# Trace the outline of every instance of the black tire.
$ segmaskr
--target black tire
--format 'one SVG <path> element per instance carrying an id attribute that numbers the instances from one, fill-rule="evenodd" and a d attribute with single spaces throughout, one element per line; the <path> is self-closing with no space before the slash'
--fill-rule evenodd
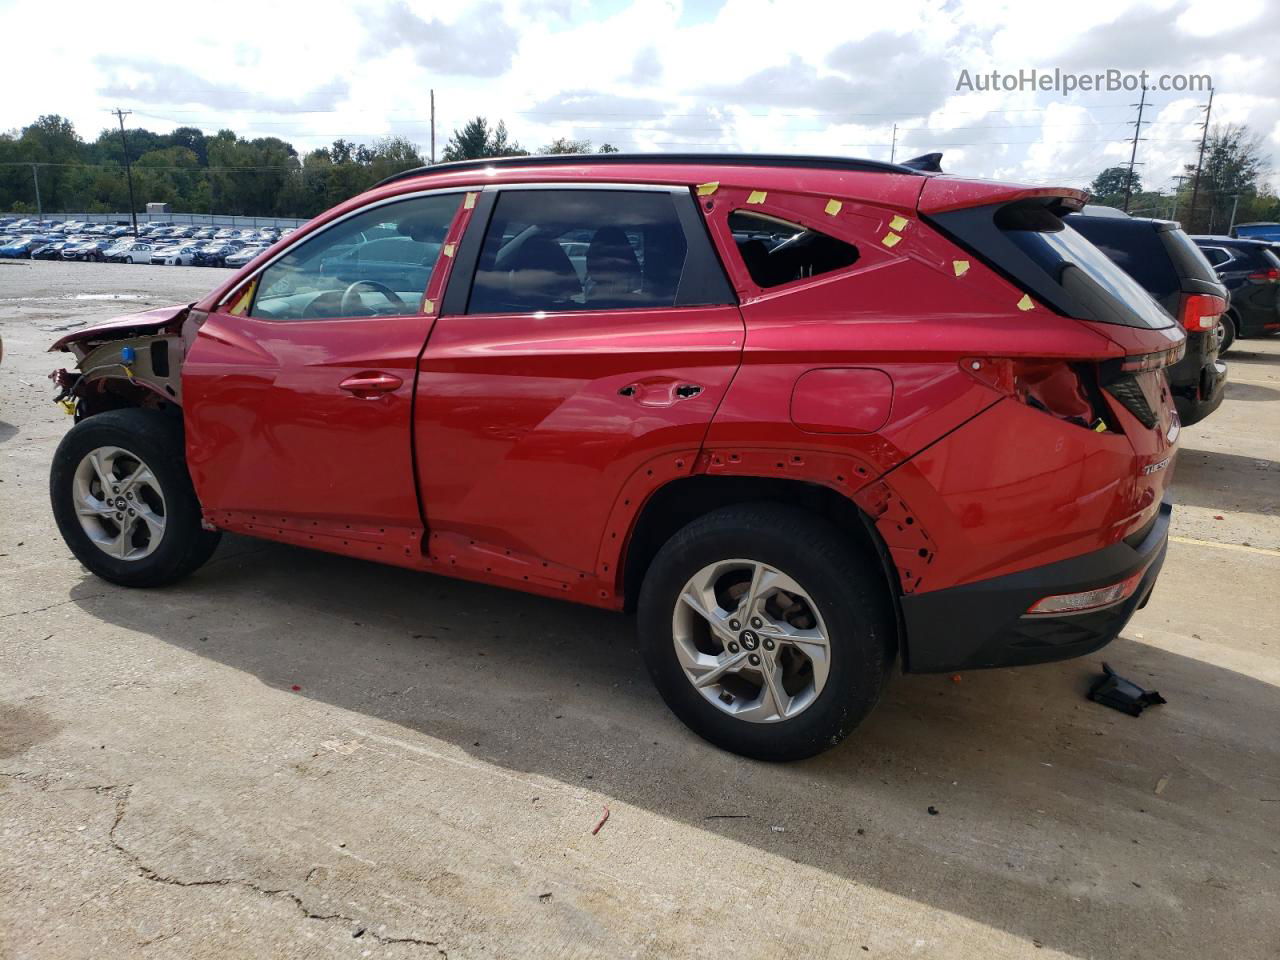
<path id="1" fill-rule="evenodd" d="M 767 761 L 790 761 L 812 756 L 837 744 L 867 716 L 882 696 L 895 656 L 896 634 L 889 590 L 877 563 L 817 515 L 790 506 L 762 502 L 725 507 L 703 516 L 679 531 L 660 549 L 645 576 L 638 603 L 639 636 L 647 667 L 661 696 L 676 715 L 696 733 L 717 746 L 744 756 Z M 786 573 L 808 592 L 829 632 L 830 667 L 825 686 L 809 706 L 790 719 L 759 724 L 738 719 L 711 704 L 690 682 L 675 653 L 673 615 L 681 593 L 689 579 L 709 564 L 737 558 L 763 562 Z"/>
<path id="2" fill-rule="evenodd" d="M 1234 315 L 1227 313 L 1220 316 L 1220 321 L 1222 328 L 1222 340 L 1219 349 L 1219 356 L 1223 355 L 1232 347 L 1238 336 L 1237 324 Z"/>
<path id="3" fill-rule="evenodd" d="M 185 463 L 183 429 L 180 417 L 154 410 L 133 408 L 105 411 L 78 422 L 61 440 L 54 455 L 50 477 L 50 495 L 54 515 L 62 536 L 78 560 L 94 574 L 110 582 L 131 587 L 153 587 L 172 583 L 190 574 L 207 561 L 218 545 L 221 534 L 201 528 L 201 510 Z M 99 447 L 119 447 L 148 465 L 163 494 L 165 523 L 160 543 L 149 555 L 133 561 L 109 556 L 92 541 L 77 517 L 73 489 L 75 471 L 85 456 Z"/>

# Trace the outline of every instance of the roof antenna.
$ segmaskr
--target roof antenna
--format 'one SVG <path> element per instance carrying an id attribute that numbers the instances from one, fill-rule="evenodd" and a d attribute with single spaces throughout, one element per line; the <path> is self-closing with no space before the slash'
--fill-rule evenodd
<path id="1" fill-rule="evenodd" d="M 904 161 L 899 165 L 924 172 L 942 173 L 941 162 L 943 154 L 938 152 L 923 155 Z"/>

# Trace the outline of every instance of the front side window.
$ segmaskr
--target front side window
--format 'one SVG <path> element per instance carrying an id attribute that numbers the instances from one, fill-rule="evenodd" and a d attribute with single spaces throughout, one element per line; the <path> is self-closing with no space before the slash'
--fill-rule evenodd
<path id="1" fill-rule="evenodd" d="M 505 313 L 674 307 L 688 254 L 687 242 L 670 193 L 654 191 L 598 190 L 510 190 L 501 192 L 485 234 L 467 309 L 468 313 Z"/>
<path id="2" fill-rule="evenodd" d="M 413 198 L 381 205 L 351 217 L 303 241 L 264 271 L 249 315 L 271 320 L 389 316 L 420 313 L 421 302 L 446 234 L 462 199 L 461 192 Z"/>
<path id="3" fill-rule="evenodd" d="M 857 261 L 859 253 L 855 246 L 815 230 L 767 215 L 739 210 L 729 214 L 728 223 L 739 253 L 754 283 L 762 289 L 816 276 L 849 266 Z"/>

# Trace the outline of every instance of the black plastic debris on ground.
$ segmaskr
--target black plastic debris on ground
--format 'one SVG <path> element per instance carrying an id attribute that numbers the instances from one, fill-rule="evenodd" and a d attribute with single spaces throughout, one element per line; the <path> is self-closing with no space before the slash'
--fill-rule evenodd
<path id="1" fill-rule="evenodd" d="M 1089 692 L 1089 699 L 1136 717 L 1148 706 L 1168 703 L 1157 691 L 1147 691 L 1117 674 L 1108 664 L 1103 663 L 1104 676 L 1095 681 Z"/>

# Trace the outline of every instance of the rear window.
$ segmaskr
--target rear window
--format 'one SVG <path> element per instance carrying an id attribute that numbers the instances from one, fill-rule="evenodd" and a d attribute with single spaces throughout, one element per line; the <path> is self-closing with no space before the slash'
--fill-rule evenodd
<path id="1" fill-rule="evenodd" d="M 1048 197 L 1019 201 L 1001 206 L 972 207 L 936 215 L 930 220 L 957 243 L 1058 312 L 1081 319 L 1133 327 L 1160 328 L 1172 326 L 1175 321 L 1140 284 L 1086 238 L 1064 222 L 1060 200 Z"/>
<path id="2" fill-rule="evenodd" d="M 1071 215 L 1063 219 L 1067 224 L 1085 237 L 1139 283 L 1152 296 L 1160 300 L 1180 292 L 1181 284 L 1178 270 L 1154 225 L 1150 221 L 1092 218 L 1085 216 Z"/>

